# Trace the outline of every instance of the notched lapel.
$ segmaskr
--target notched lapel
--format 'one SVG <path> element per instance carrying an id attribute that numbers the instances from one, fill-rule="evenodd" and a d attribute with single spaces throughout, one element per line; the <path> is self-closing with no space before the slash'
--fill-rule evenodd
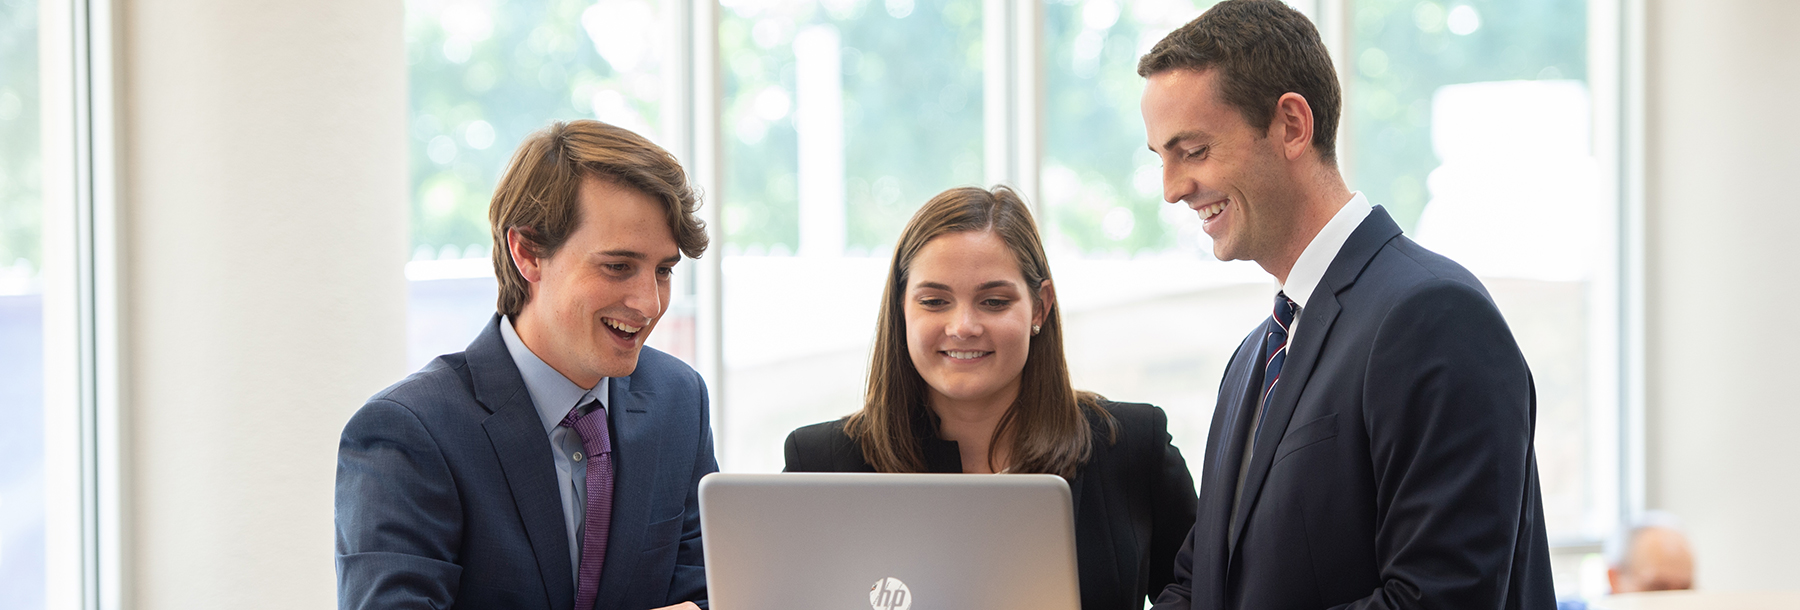
<path id="1" fill-rule="evenodd" d="M 614 501 L 606 560 L 596 599 L 596 608 L 620 607 L 635 580 L 635 571 L 641 562 L 639 556 L 645 548 L 644 534 L 650 519 L 659 467 L 657 431 L 654 393 L 647 391 L 632 391 L 630 377 L 610 378 L 608 411 L 614 444 Z"/>
<path id="2" fill-rule="evenodd" d="M 1314 294 L 1298 323 L 1305 330 L 1288 349 L 1288 358 L 1279 377 L 1289 383 L 1278 383 L 1268 399 L 1256 441 L 1256 450 L 1247 471 L 1236 521 L 1231 524 L 1231 548 L 1238 548 L 1243 527 L 1254 510 L 1261 490 L 1271 467 L 1275 450 L 1290 424 L 1300 397 L 1317 363 L 1323 344 L 1341 310 L 1334 294 Z"/>
<path id="3" fill-rule="evenodd" d="M 543 425 L 526 393 L 521 390 L 483 421 L 482 425 L 498 457 L 538 565 L 548 599 L 555 610 L 570 610 L 573 605 L 573 570 L 569 560 L 569 549 L 555 469 Z"/>
<path id="4" fill-rule="evenodd" d="M 1337 296 L 1352 285 L 1384 245 L 1403 233 L 1382 206 L 1375 206 L 1364 220 L 1351 234 L 1332 261 L 1301 314 L 1298 324 L 1304 330 L 1288 348 L 1288 356 L 1280 376 L 1289 382 L 1278 384 L 1268 398 L 1256 442 L 1257 450 L 1246 473 L 1237 518 L 1230 526 L 1230 549 L 1238 548 L 1244 525 L 1253 513 L 1273 462 L 1274 453 L 1290 424 L 1299 400 L 1317 364 L 1323 346 L 1341 312 L 1341 304 Z"/>

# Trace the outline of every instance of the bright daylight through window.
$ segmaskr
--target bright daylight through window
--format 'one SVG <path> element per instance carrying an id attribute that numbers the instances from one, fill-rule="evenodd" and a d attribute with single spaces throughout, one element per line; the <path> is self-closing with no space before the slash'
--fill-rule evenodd
<path id="1" fill-rule="evenodd" d="M 673 0 L 553 0 L 544 4 L 487 0 L 410 0 L 406 19 L 412 102 L 412 350 L 414 365 L 465 345 L 492 311 L 493 291 L 485 213 L 495 179 L 519 139 L 553 120 L 592 116 L 639 131 L 660 142 L 717 124 L 717 149 L 691 152 L 723 164 L 705 205 L 718 206 L 710 257 L 720 258 L 722 290 L 696 292 L 690 260 L 670 317 L 652 341 L 694 362 L 696 328 L 721 323 L 723 360 L 714 423 L 725 470 L 778 471 L 782 438 L 797 426 L 844 416 L 860 404 L 881 282 L 898 231 L 915 208 L 945 188 L 981 184 L 988 175 L 986 98 L 1020 74 L 994 74 L 995 66 L 1037 66 L 1043 93 L 1034 106 L 1041 137 L 1034 204 L 1051 254 L 1076 385 L 1124 400 L 1152 402 L 1168 410 L 1175 440 L 1198 470 L 1219 378 L 1236 343 L 1264 316 L 1273 281 L 1252 263 L 1216 261 L 1191 209 L 1162 202 L 1159 161 L 1145 150 L 1136 59 L 1160 38 L 1212 4 L 1206 0 L 1044 0 L 1034 36 L 1042 57 L 1012 64 L 987 62 L 990 10 L 1011 4 L 978 0 L 721 0 L 713 40 L 677 49 L 693 26 L 672 13 Z M 1596 8 L 1579 0 L 1320 0 L 1294 3 L 1323 24 L 1345 91 L 1339 161 L 1351 187 L 1388 209 L 1414 239 L 1465 264 L 1488 284 L 1535 371 L 1539 402 L 1537 444 L 1548 525 L 1553 541 L 1594 541 L 1615 524 L 1618 512 L 1619 316 L 1617 238 L 1617 51 L 1615 22 L 1590 20 Z M 683 90 L 673 57 L 699 56 L 713 47 L 717 43 L 718 114 L 694 125 L 672 108 Z M 720 320 L 694 315 L 701 299 L 718 299 Z"/>

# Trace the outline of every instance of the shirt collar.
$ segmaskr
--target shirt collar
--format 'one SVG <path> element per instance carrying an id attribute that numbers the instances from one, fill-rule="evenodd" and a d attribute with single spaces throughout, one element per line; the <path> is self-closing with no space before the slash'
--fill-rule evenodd
<path id="1" fill-rule="evenodd" d="M 1341 206 L 1334 216 L 1313 238 L 1298 258 L 1289 273 L 1285 284 L 1279 289 L 1299 307 L 1304 308 L 1329 266 L 1350 236 L 1369 214 L 1372 208 L 1365 196 L 1357 191 L 1348 202 Z"/>
<path id="2" fill-rule="evenodd" d="M 593 400 L 599 400 L 603 409 L 607 404 L 609 378 L 603 378 L 591 390 L 583 389 L 543 361 L 523 343 L 517 334 L 509 317 L 504 317 L 500 328 L 504 342 L 516 366 L 520 372 L 529 394 L 547 433 L 555 429 L 562 421 L 570 410 Z"/>

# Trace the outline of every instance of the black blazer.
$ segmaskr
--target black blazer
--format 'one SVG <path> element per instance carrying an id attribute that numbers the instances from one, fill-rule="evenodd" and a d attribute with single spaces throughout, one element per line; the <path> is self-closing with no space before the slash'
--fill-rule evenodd
<path id="1" fill-rule="evenodd" d="M 1074 516 L 1080 590 L 1083 610 L 1142 610 L 1146 598 L 1172 582 L 1171 564 L 1194 517 L 1196 496 L 1186 463 L 1167 432 L 1167 417 L 1160 408 L 1145 404 L 1101 402 L 1117 421 L 1116 443 L 1107 439 L 1107 427 L 1097 414 L 1089 414 L 1095 433 L 1094 453 L 1070 482 Z M 792 432 L 785 442 L 786 472 L 875 472 L 865 460 L 860 447 L 845 434 L 843 420 L 805 426 Z M 963 473 L 958 445 L 930 434 L 921 439 L 929 473 Z"/>
<path id="2" fill-rule="evenodd" d="M 1300 315 L 1300 329 L 1265 411 L 1255 453 L 1246 472 L 1237 519 L 1232 521 L 1232 504 L 1250 420 L 1261 384 L 1265 322 L 1239 347 L 1224 376 L 1206 450 L 1199 517 L 1176 562 L 1176 581 L 1157 599 L 1156 610 L 1399 608 L 1551 609 L 1555 605 L 1534 451 L 1535 397 L 1532 378 L 1514 338 L 1483 286 L 1466 269 L 1409 241 L 1385 211 L 1378 206 L 1348 238 Z"/>

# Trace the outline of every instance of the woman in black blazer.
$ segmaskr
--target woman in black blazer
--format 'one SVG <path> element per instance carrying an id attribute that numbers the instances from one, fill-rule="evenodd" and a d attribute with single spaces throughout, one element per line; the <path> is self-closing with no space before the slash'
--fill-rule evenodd
<path id="1" fill-rule="evenodd" d="M 1046 258 L 1028 209 L 1011 189 L 954 188 L 932 199 L 913 216 L 896 247 L 880 314 L 864 406 L 846 418 L 799 428 L 785 442 L 787 472 L 1050 473 L 1067 478 L 1072 494 L 1081 598 L 1083 610 L 1139 610 L 1171 581 L 1174 558 L 1195 520 L 1194 485 L 1180 452 L 1171 443 L 1163 410 L 1147 404 L 1113 402 L 1072 388 L 1063 354 L 1060 322 Z"/>

